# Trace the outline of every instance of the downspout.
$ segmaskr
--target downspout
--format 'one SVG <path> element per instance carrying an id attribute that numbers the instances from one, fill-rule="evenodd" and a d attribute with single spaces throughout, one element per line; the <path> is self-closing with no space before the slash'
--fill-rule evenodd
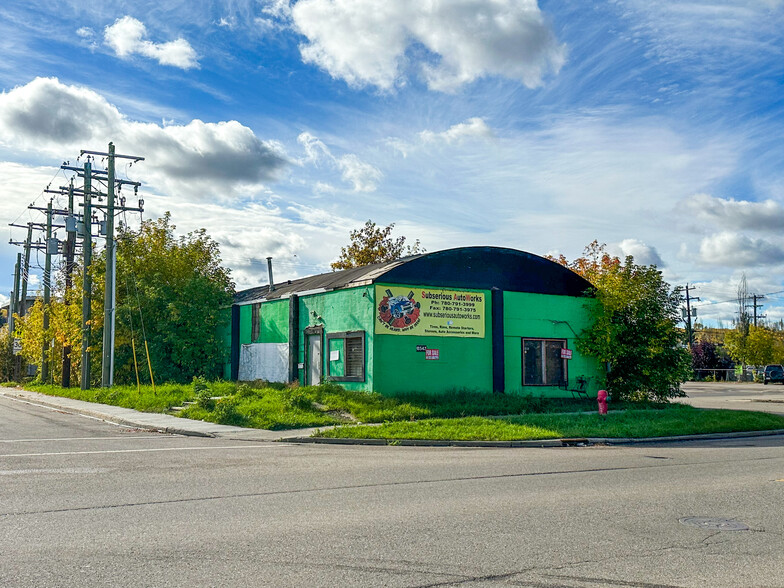
<path id="1" fill-rule="evenodd" d="M 230 351 L 231 368 L 230 379 L 237 382 L 239 373 L 240 343 L 240 306 L 235 304 L 231 308 L 231 353 Z"/>
<path id="2" fill-rule="evenodd" d="M 504 310 L 503 291 L 495 287 L 491 288 L 491 306 L 492 356 L 492 366 L 493 392 L 501 393 L 505 393 L 505 352 L 504 329 Z"/>
<path id="3" fill-rule="evenodd" d="M 299 357 L 299 298 L 297 294 L 291 294 L 289 298 L 289 317 L 288 362 L 289 382 L 293 382 L 299 379 L 298 361 Z"/>

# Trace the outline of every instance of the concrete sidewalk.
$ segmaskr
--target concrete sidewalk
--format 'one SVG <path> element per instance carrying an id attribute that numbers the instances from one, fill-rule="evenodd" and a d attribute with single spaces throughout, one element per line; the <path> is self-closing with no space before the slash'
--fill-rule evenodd
<path id="1" fill-rule="evenodd" d="M 182 418 L 164 414 L 142 412 L 126 408 L 77 400 L 63 397 L 50 396 L 17 388 L 0 388 L 0 396 L 51 408 L 62 411 L 86 416 L 124 426 L 158 432 L 182 435 L 254 441 L 275 441 L 295 437 L 309 437 L 317 428 L 296 429 L 276 431 L 244 428 Z"/>

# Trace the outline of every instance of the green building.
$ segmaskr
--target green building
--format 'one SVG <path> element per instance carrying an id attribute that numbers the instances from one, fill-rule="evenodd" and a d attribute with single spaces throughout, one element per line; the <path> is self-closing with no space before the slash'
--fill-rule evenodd
<path id="1" fill-rule="evenodd" d="M 348 388 L 391 395 L 406 391 L 442 392 L 452 389 L 469 389 L 550 396 L 569 396 L 581 388 L 594 393 L 602 381 L 602 370 L 594 359 L 580 355 L 574 345 L 578 334 L 590 324 L 589 305 L 596 303 L 590 294 L 590 284 L 572 271 L 539 256 L 511 249 L 490 247 L 466 247 L 418 255 L 391 262 L 338 271 L 237 292 L 233 306 L 230 332 L 224 333 L 232 349 L 225 377 L 237 380 L 299 381 L 308 385 L 330 380 Z"/>

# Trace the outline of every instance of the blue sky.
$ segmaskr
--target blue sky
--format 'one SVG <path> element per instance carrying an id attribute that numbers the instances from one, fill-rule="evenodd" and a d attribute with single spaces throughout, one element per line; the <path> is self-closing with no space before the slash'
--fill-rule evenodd
<path id="1" fill-rule="evenodd" d="M 745 273 L 751 293 L 783 291 L 784 247 L 784 2 L 777 0 L 651 2 L 639 0 L 600 2 L 536 2 L 528 0 L 298 0 L 232 0 L 224 2 L 115 2 L 99 5 L 74 0 L 9 1 L 0 6 L 0 168 L 6 180 L 0 222 L 28 222 L 28 203 L 46 204 L 42 191 L 52 179 L 66 183 L 58 164 L 76 158 L 80 149 L 104 150 L 111 139 L 119 152 L 147 157 L 145 161 L 120 173 L 142 183 L 148 218 L 170 210 L 179 230 L 205 228 L 218 241 L 239 288 L 266 283 L 264 257 L 274 256 L 278 279 L 326 271 L 352 230 L 369 218 L 434 250 L 462 245 L 496 245 L 576 257 L 593 238 L 643 263 L 657 263 L 672 284 L 697 283 L 700 318 L 710 323 L 732 319 L 737 281 Z M 0 292 L 10 292 L 16 247 L 0 244 Z M 770 319 L 784 318 L 783 294 L 772 294 L 764 309 Z M 8 235 L 23 240 L 21 229 Z"/>

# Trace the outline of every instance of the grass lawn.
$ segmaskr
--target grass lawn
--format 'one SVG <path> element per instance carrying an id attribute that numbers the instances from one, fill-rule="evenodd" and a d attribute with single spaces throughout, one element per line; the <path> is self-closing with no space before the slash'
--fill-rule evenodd
<path id="1" fill-rule="evenodd" d="M 458 440 L 516 440 L 570 437 L 647 437 L 717 432 L 784 429 L 784 417 L 762 413 L 722 410 L 700 410 L 682 405 L 643 405 L 631 403 L 616 405 L 606 418 L 594 414 L 563 414 L 583 410 L 595 411 L 595 403 L 568 399 L 558 400 L 527 396 L 493 394 L 459 390 L 437 395 L 411 394 L 390 398 L 374 393 L 348 391 L 334 384 L 298 387 L 265 383 L 210 382 L 196 380 L 189 384 L 162 384 L 153 392 L 151 386 L 115 386 L 109 389 L 97 388 L 85 391 L 50 385 L 25 385 L 27 389 L 46 394 L 120 406 L 148 412 L 170 413 L 181 417 L 218 423 L 273 430 L 344 425 L 334 430 L 320 431 L 319 436 L 360 438 Z M 193 403 L 173 414 L 170 408 Z M 356 423 L 384 423 L 378 426 L 353 425 Z M 491 416 L 508 415 L 501 418 L 484 418 Z"/>
<path id="2" fill-rule="evenodd" d="M 349 391 L 331 383 L 318 386 L 291 387 L 280 384 L 260 383 L 210 382 L 197 380 L 191 384 L 165 384 L 157 386 L 154 394 L 151 386 L 115 386 L 109 389 L 98 388 L 82 391 L 78 387 L 66 388 L 52 385 L 28 384 L 25 388 L 45 394 L 125 407 L 147 412 L 168 413 L 173 408 L 189 402 L 196 402 L 175 414 L 184 418 L 263 429 L 282 429 L 336 425 L 351 422 L 375 423 L 435 418 L 573 411 L 593 408 L 583 401 L 538 398 L 530 396 L 505 395 L 461 390 L 435 395 L 413 393 L 390 398 L 374 393 Z"/>
<path id="3" fill-rule="evenodd" d="M 705 410 L 682 405 L 669 405 L 662 409 L 630 409 L 623 412 L 611 412 L 605 417 L 595 414 L 533 414 L 497 419 L 470 417 L 451 419 L 429 419 L 413 422 L 392 422 L 377 426 L 345 426 L 318 432 L 316 436 L 335 438 L 410 439 L 447 440 L 478 440 L 499 441 L 594 437 L 623 438 L 640 438 L 691 434 L 784 429 L 784 417 L 758 412 L 726 410 Z"/>

